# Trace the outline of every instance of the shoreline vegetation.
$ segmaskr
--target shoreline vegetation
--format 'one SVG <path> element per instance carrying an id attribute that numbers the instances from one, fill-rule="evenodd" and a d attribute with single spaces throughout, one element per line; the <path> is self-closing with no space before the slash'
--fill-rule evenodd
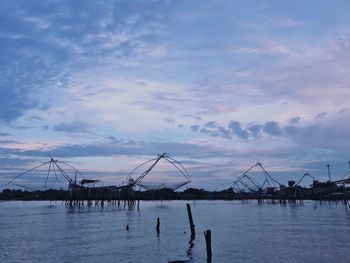
<path id="1" fill-rule="evenodd" d="M 324 183 L 321 185 L 314 185 L 308 188 L 299 186 L 291 186 L 278 189 L 273 188 L 258 192 L 237 192 L 232 188 L 219 191 L 208 191 L 203 189 L 189 188 L 183 191 L 176 191 L 166 188 L 156 190 L 140 191 L 136 191 L 131 188 L 125 188 L 116 190 L 109 187 L 70 189 L 71 190 L 59 189 L 52 189 L 31 191 L 23 190 L 4 189 L 0 194 L 0 200 L 8 201 L 13 200 L 45 200 L 49 201 L 60 200 L 84 201 L 97 200 L 103 201 L 126 200 L 130 201 L 141 200 L 248 200 L 252 199 L 263 200 L 326 200 L 345 201 L 350 199 L 350 188 Z"/>

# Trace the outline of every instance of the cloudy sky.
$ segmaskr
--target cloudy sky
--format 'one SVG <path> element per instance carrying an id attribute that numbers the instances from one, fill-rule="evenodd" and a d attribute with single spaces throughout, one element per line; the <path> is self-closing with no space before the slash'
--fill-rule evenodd
<path id="1" fill-rule="evenodd" d="M 233 1 L 229 0 L 209 1 L 194 0 L 190 1 L 77 1 L 54 1 L 2 0 L 0 11 L 0 190 L 9 179 L 20 172 L 48 159 L 49 154 L 76 167 L 89 178 L 100 178 L 107 184 L 120 184 L 127 174 L 140 163 L 164 152 L 181 162 L 192 176 L 192 186 L 213 189 L 229 186 L 233 178 L 258 160 L 264 163 L 265 168 L 281 182 L 299 178 L 307 171 L 322 180 L 327 180 L 326 163 L 330 164 L 333 178 L 340 178 L 349 170 L 350 150 L 350 25 L 350 1 Z M 161 181 L 175 171 L 162 162 L 152 179 Z M 17 182 L 23 184 L 33 183 L 34 175 L 23 178 Z M 36 183 L 44 181 L 42 177 L 34 179 Z"/>

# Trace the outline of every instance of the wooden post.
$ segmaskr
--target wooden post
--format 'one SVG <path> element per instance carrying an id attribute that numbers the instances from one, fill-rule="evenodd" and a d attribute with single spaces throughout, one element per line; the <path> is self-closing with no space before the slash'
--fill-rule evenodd
<path id="1" fill-rule="evenodd" d="M 73 191 L 71 187 L 70 190 L 70 199 L 69 206 L 72 207 L 73 205 Z"/>
<path id="2" fill-rule="evenodd" d="M 158 216 L 157 221 L 156 229 L 158 235 L 160 232 L 160 219 Z"/>
<path id="3" fill-rule="evenodd" d="M 190 225 L 191 233 L 191 239 L 195 239 L 195 225 L 194 225 L 192 216 L 190 204 L 188 203 L 186 204 L 187 208 L 188 216 Z"/>
<path id="4" fill-rule="evenodd" d="M 206 243 L 207 259 L 207 262 L 210 263 L 212 262 L 212 258 L 211 241 L 211 230 L 206 230 L 205 232 L 204 230 L 204 234 Z"/>

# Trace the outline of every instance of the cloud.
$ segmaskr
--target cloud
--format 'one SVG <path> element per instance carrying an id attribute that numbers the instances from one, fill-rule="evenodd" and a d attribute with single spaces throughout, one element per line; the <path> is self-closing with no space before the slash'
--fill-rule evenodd
<path id="1" fill-rule="evenodd" d="M 273 149 L 282 148 L 287 146 L 290 150 L 285 153 L 285 158 L 292 158 L 293 154 L 291 148 L 295 148 L 296 155 L 307 156 L 314 156 L 314 158 L 337 158 L 341 159 L 348 155 L 346 148 L 350 147 L 348 139 L 350 127 L 347 120 L 348 114 L 344 113 L 340 115 L 336 112 L 325 119 L 309 119 L 291 124 L 290 119 L 285 124 L 274 121 L 270 121 L 259 124 L 259 123 L 243 125 L 237 121 L 230 121 L 227 128 L 217 124 L 211 128 L 201 127 L 197 125 L 195 131 L 200 131 L 200 133 L 209 136 L 228 140 L 227 145 L 233 138 L 237 142 L 244 142 L 244 149 L 248 148 L 251 153 L 253 152 L 253 147 L 259 147 L 263 149 Z M 270 150 L 258 154 L 261 156 L 272 156 Z M 277 156 L 282 157 L 280 150 L 276 150 Z M 245 155 L 241 152 L 241 156 Z"/>
<path id="2" fill-rule="evenodd" d="M 224 127 L 220 126 L 214 121 L 210 121 L 205 124 L 204 124 L 202 128 L 201 129 L 199 125 L 192 125 L 190 129 L 194 132 L 200 131 L 199 132 L 213 137 L 218 137 L 228 139 L 232 139 L 232 132 L 228 129 Z"/>
<path id="3" fill-rule="evenodd" d="M 130 56 L 149 49 L 156 36 L 161 34 L 163 17 L 161 14 L 167 9 L 167 4 L 152 2 L 147 3 L 143 2 L 131 3 L 127 1 L 106 1 L 102 3 L 88 3 L 82 4 L 78 2 L 60 1 L 47 3 L 30 1 L 21 3 L 7 1 L 2 4 L 0 35 L 1 52 L 0 76 L 2 80 L 0 86 L 1 95 L 0 100 L 0 120 L 7 123 L 15 120 L 24 115 L 28 110 L 37 109 L 50 104 L 51 98 L 48 94 L 53 94 L 55 89 L 59 89 L 60 95 L 64 94 L 66 88 L 74 82 L 72 75 L 88 68 L 114 63 Z M 45 91 L 50 88 L 50 92 Z"/>
<path id="4" fill-rule="evenodd" d="M 217 126 L 216 122 L 214 121 L 209 121 L 211 122 L 207 122 L 204 126 L 206 128 L 216 128 Z"/>
<path id="5" fill-rule="evenodd" d="M 208 129 L 204 128 L 201 128 L 200 131 L 201 133 L 208 134 L 212 134 L 212 131 Z"/>
<path id="6" fill-rule="evenodd" d="M 113 143 L 117 143 L 121 140 L 119 140 L 114 136 L 113 136 L 109 135 L 111 136 L 107 136 L 105 137 Z"/>
<path id="7" fill-rule="evenodd" d="M 190 127 L 193 132 L 197 132 L 198 131 L 200 126 L 198 125 L 193 125 Z"/>
<path id="8" fill-rule="evenodd" d="M 254 125 L 249 125 L 247 129 L 248 129 L 251 134 L 255 137 L 257 137 L 262 129 L 263 127 L 263 125 L 257 124 L 252 124 Z"/>
<path id="9" fill-rule="evenodd" d="M 299 130 L 297 126 L 293 125 L 288 125 L 284 127 L 284 129 L 287 133 L 288 134 L 293 136 L 293 135 L 297 134 L 298 130 Z"/>
<path id="10" fill-rule="evenodd" d="M 203 119 L 199 116 L 198 116 L 191 114 L 183 114 L 184 117 L 188 117 L 194 119 L 198 121 L 202 120 Z"/>
<path id="11" fill-rule="evenodd" d="M 237 121 L 230 121 L 227 127 L 219 126 L 215 121 L 211 121 L 204 124 L 202 128 L 198 125 L 192 125 L 191 128 L 192 132 L 200 131 L 201 133 L 209 135 L 213 137 L 218 137 L 231 140 L 235 137 L 242 140 L 246 140 L 252 137 L 256 138 L 263 127 L 263 125 L 257 124 L 252 124 L 245 126 L 247 127 L 242 127 L 241 123 Z"/>
<path id="12" fill-rule="evenodd" d="M 186 156 L 186 158 L 207 158 L 221 156 L 226 156 L 234 150 L 229 151 L 218 149 L 211 145 L 202 145 L 191 143 L 158 142 L 128 141 L 122 141 L 118 140 L 114 141 L 112 138 L 108 143 L 104 142 L 85 144 L 59 145 L 50 147 L 50 149 L 26 150 L 19 151 L 15 149 L 7 149 L 3 148 L 7 153 L 14 152 L 23 156 L 40 157 L 44 157 L 51 153 L 56 157 L 65 158 L 83 157 L 118 156 L 154 156 L 160 153 L 166 152 L 172 156 Z"/>
<path id="13" fill-rule="evenodd" d="M 231 130 L 224 127 L 220 126 L 218 127 L 217 127 L 219 134 L 220 137 L 228 139 L 232 139 L 232 132 L 230 131 Z"/>
<path id="14" fill-rule="evenodd" d="M 7 170 L 5 171 L 13 170 L 18 171 L 20 168 L 21 167 L 32 164 L 32 163 L 36 161 L 35 159 L 31 158 L 18 158 L 6 156 L 2 155 L 0 159 L 0 164 L 1 170 Z"/>
<path id="15" fill-rule="evenodd" d="M 57 132 L 74 133 L 84 133 L 89 132 L 89 131 L 92 126 L 89 124 L 85 122 L 81 121 L 75 121 L 77 122 L 65 123 L 61 123 L 54 126 L 53 125 L 53 130 Z"/>
<path id="16" fill-rule="evenodd" d="M 251 138 L 259 139 L 259 134 L 265 134 L 275 136 L 283 136 L 283 129 L 279 126 L 277 122 L 271 121 L 264 124 L 250 124 L 243 127 L 239 121 L 235 121 L 231 120 L 227 127 L 220 126 L 214 121 L 207 122 L 201 129 L 199 125 L 192 125 L 190 129 L 194 132 L 199 131 L 202 133 L 215 137 L 219 137 L 231 140 L 235 137 L 242 140 L 247 140 Z"/>
<path id="17" fill-rule="evenodd" d="M 348 111 L 348 110 L 349 109 L 343 108 L 339 110 L 338 113 L 339 114 L 340 114 L 344 113 Z"/>
<path id="18" fill-rule="evenodd" d="M 313 148 L 318 148 L 327 149 L 331 151 L 335 151 L 341 153 L 346 153 L 346 148 L 350 146 L 348 140 L 346 139 L 350 134 L 348 131 L 348 124 L 341 124 L 335 125 L 332 123 L 327 123 L 325 124 L 315 124 L 304 126 L 305 127 L 288 126 L 288 131 L 292 138 L 295 143 L 306 145 Z"/>
<path id="19" fill-rule="evenodd" d="M 20 143 L 20 142 L 13 140 L 0 140 L 0 145 L 7 144 L 16 144 Z"/>
<path id="20" fill-rule="evenodd" d="M 328 114 L 329 113 L 325 111 L 323 112 L 322 112 L 316 115 L 315 118 L 316 119 L 321 119 L 325 118 Z"/>
<path id="21" fill-rule="evenodd" d="M 301 118 L 300 116 L 298 116 L 290 118 L 289 123 L 292 124 L 296 124 L 300 122 Z"/>
<path id="22" fill-rule="evenodd" d="M 265 133 L 274 136 L 275 136 L 279 137 L 283 135 L 283 131 L 282 129 L 277 122 L 272 121 L 268 121 L 270 122 L 265 123 L 263 127 L 264 134 Z"/>
<path id="23" fill-rule="evenodd" d="M 231 121 L 228 126 L 233 132 L 236 135 L 240 138 L 244 139 L 248 139 L 249 135 L 249 134 L 246 129 L 242 129 L 241 124 L 237 121 Z"/>

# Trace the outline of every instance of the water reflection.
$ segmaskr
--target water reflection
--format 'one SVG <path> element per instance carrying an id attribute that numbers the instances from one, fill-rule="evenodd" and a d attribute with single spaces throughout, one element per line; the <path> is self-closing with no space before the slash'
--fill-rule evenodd
<path id="1" fill-rule="evenodd" d="M 195 245 L 194 240 L 195 239 L 190 239 L 189 244 L 189 246 L 186 252 L 188 258 L 191 260 L 193 259 L 192 252 L 193 254 L 194 243 Z"/>
<path id="2" fill-rule="evenodd" d="M 60 203 L 34 202 L 1 203 L 0 216 L 0 234 L 2 241 L 0 248 L 0 262 L 40 262 L 71 262 L 75 261 L 86 262 L 167 262 L 171 259 L 179 259 L 185 262 L 206 262 L 205 240 L 202 235 L 198 235 L 195 240 L 188 240 L 188 220 L 185 202 L 177 201 L 167 202 L 163 200 L 163 204 L 152 202 L 143 202 L 139 209 L 131 209 L 127 205 L 111 206 L 106 202 L 102 210 L 100 205 L 74 207 L 64 206 Z M 311 202 L 292 204 L 259 204 L 255 201 L 236 202 L 218 201 L 197 201 L 192 207 L 193 220 L 199 234 L 209 227 L 213 234 L 212 246 L 213 254 L 213 262 L 327 262 L 348 262 L 348 252 L 345 244 L 350 243 L 350 212 L 345 210 L 344 204 Z M 156 231 L 157 216 L 160 218 L 160 232 Z M 125 231 L 126 225 L 129 225 L 129 231 Z"/>

